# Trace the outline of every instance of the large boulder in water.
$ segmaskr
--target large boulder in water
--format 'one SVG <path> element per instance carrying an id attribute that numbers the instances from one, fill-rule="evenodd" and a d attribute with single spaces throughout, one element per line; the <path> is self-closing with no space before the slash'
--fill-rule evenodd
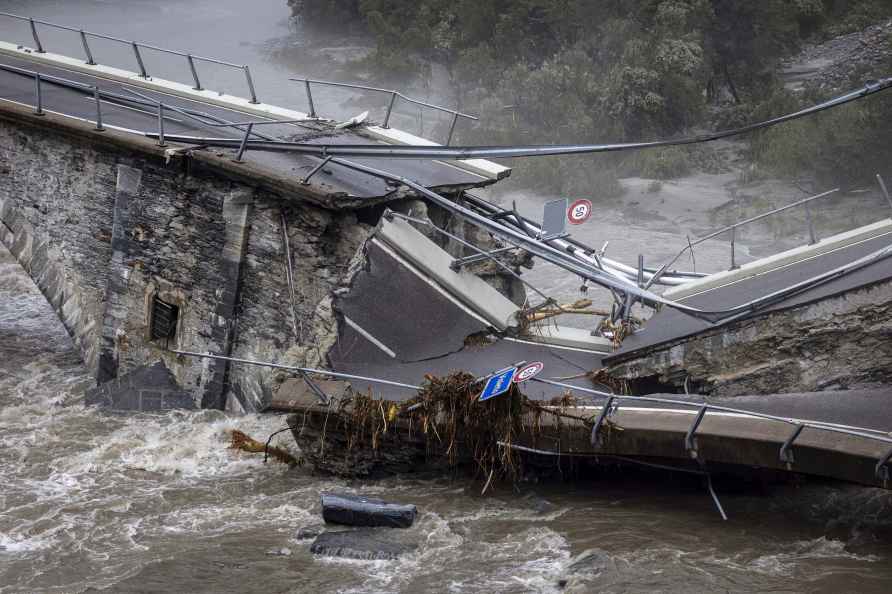
<path id="1" fill-rule="evenodd" d="M 406 528 L 410 527 L 414 522 L 417 512 L 417 506 L 391 503 L 384 501 L 360 496 L 325 493 L 321 495 L 323 519 L 328 523 L 358 526 L 377 527 L 375 526 Z"/>
<path id="2" fill-rule="evenodd" d="M 309 549 L 314 554 L 365 560 L 392 560 L 417 548 L 417 544 L 400 542 L 394 539 L 392 531 L 385 531 L 368 528 L 334 532 L 326 532 L 319 535 Z"/>

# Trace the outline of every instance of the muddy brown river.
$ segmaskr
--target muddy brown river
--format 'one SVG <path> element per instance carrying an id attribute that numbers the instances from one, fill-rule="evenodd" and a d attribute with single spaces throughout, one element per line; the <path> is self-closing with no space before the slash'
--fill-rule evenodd
<path id="1" fill-rule="evenodd" d="M 722 522 L 701 485 L 663 474 L 610 473 L 585 483 L 525 484 L 479 496 L 480 485 L 461 479 L 350 482 L 314 476 L 309 470 L 262 463 L 260 457 L 228 450 L 227 429 L 237 428 L 262 438 L 284 425 L 282 416 L 234 416 L 212 411 L 133 415 L 102 412 L 83 406 L 82 390 L 90 383 L 72 342 L 39 291 L 4 248 L 0 252 L 0 512 L 0 593 L 39 592 L 518 592 L 888 592 L 892 579 L 892 498 L 877 490 L 825 485 L 785 486 L 759 492 L 727 484 L 718 487 L 730 520 Z M 298 528 L 320 523 L 319 493 L 334 490 L 415 503 L 420 514 L 413 528 L 393 531 L 393 539 L 418 547 L 397 561 L 359 561 L 313 556 L 308 541 L 296 539 Z M 589 560 L 573 565 L 571 559 L 591 548 Z M 286 432 L 279 443 L 290 446 Z"/>
<path id="2" fill-rule="evenodd" d="M 83 392 L 92 382 L 62 325 L 30 279 L 5 248 L 0 248 L 0 593 L 59 592 L 470 592 L 889 592 L 892 588 L 892 498 L 876 489 L 810 483 L 758 489 L 726 482 L 717 486 L 730 521 L 722 522 L 701 484 L 666 473 L 611 472 L 584 482 L 506 485 L 480 497 L 480 485 L 461 479 L 393 479 L 377 482 L 352 482 L 314 476 L 309 469 L 292 469 L 228 449 L 227 431 L 236 428 L 262 439 L 285 424 L 282 416 L 233 416 L 216 411 L 116 414 L 84 407 Z M 297 96 L 277 81 L 300 69 L 283 65 L 281 55 L 302 55 L 302 41 L 284 0 L 109 0 L 0 2 L 0 8 L 253 64 L 259 92 L 269 88 L 264 100 L 286 104 Z M 323 490 L 356 493 L 417 504 L 420 516 L 411 529 L 393 532 L 393 538 L 415 548 L 396 561 L 358 561 L 314 556 L 296 531 L 320 522 L 319 495 Z M 359 42 L 333 39 L 329 60 L 337 57 L 338 49 Z M 273 442 L 294 448 L 287 433 Z"/>

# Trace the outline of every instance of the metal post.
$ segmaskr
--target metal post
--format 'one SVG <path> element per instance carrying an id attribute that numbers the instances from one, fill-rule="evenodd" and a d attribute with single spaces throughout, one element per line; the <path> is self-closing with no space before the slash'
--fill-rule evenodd
<path id="1" fill-rule="evenodd" d="M 731 230 L 730 244 L 731 250 L 731 265 L 730 270 L 734 270 L 740 267 L 736 264 L 735 255 L 735 245 L 736 231 L 736 227 L 732 227 Z"/>
<path id="2" fill-rule="evenodd" d="M 389 122 L 394 104 L 398 94 L 396 91 L 393 91 L 391 97 L 386 113 L 384 122 L 382 128 L 389 128 Z"/>
<path id="3" fill-rule="evenodd" d="M 87 37 L 84 31 L 80 30 L 79 32 L 87 60 L 86 61 L 86 65 L 97 65 L 93 58 L 90 48 L 88 44 Z"/>
<path id="4" fill-rule="evenodd" d="M 879 184 L 883 193 L 885 198 L 892 208 L 892 198 L 889 193 L 883 179 L 880 174 L 877 174 L 876 177 Z"/>
<path id="5" fill-rule="evenodd" d="M 593 448 L 597 448 L 600 444 L 600 429 L 610 413 L 610 410 L 613 405 L 615 398 L 612 396 L 607 399 L 600 412 L 591 430 L 590 443 Z"/>
<path id="6" fill-rule="evenodd" d="M 45 53 L 44 49 L 39 38 L 35 22 L 34 22 L 33 18 L 29 18 L 29 21 L 33 39 L 35 43 L 37 53 Z"/>
<path id="7" fill-rule="evenodd" d="M 637 282 L 638 288 L 643 287 L 644 283 L 644 258 L 643 254 L 639 254 L 638 257 Z"/>
<path id="8" fill-rule="evenodd" d="M 292 319 L 292 327 L 296 342 L 300 343 L 302 339 L 302 329 L 299 329 L 299 321 L 297 311 L 293 275 L 293 267 L 288 233 L 287 222 L 284 210 L 280 210 L 281 229 L 283 240 L 283 249 L 285 253 L 286 273 L 289 290 Z M 304 374 L 304 378 L 308 383 L 312 390 L 312 385 L 309 384 L 310 380 Z"/>
<path id="9" fill-rule="evenodd" d="M 810 202 L 806 202 L 805 206 L 809 235 L 809 245 L 815 245 L 818 241 L 815 231 L 813 219 L 810 206 Z"/>
<path id="10" fill-rule="evenodd" d="M 446 147 L 450 145 L 456 125 L 458 116 L 458 112 L 453 112 L 453 117 L 451 122 L 449 131 L 446 143 Z"/>
<path id="11" fill-rule="evenodd" d="M 164 123 L 164 105 L 159 102 L 158 105 L 158 131 L 159 129 L 158 146 L 161 147 L 166 146 L 165 140 Z"/>
<path id="12" fill-rule="evenodd" d="M 692 458 L 698 459 L 699 454 L 697 450 L 697 443 L 695 439 L 695 434 L 707 411 L 708 405 L 703 405 L 700 409 L 692 425 L 686 434 L 684 442 L 685 446 L 685 449 Z"/>
<path id="13" fill-rule="evenodd" d="M 252 78 L 250 72 L 249 67 L 246 65 L 243 67 L 245 75 L 251 98 L 250 102 L 253 104 L 258 104 L 259 102 L 257 98 Z"/>
<path id="14" fill-rule="evenodd" d="M 245 134 L 240 144 L 237 155 L 234 162 L 242 162 L 242 157 L 246 150 L 247 146 L 248 139 L 252 131 L 253 124 L 248 124 Z"/>
<path id="15" fill-rule="evenodd" d="M 100 132 L 106 130 L 103 126 L 102 120 L 101 107 L 101 99 L 99 87 L 95 85 L 94 90 L 94 95 L 96 107 L 96 125 L 95 130 Z"/>
<path id="16" fill-rule="evenodd" d="M 892 458 L 892 449 L 890 449 L 883 457 L 879 459 L 877 464 L 875 467 L 875 476 L 877 480 L 882 481 L 885 487 L 889 480 L 889 470 L 887 466 Z"/>
<path id="17" fill-rule="evenodd" d="M 42 96 L 41 81 L 41 77 L 40 73 L 35 73 L 35 115 L 42 116 L 45 114 L 42 108 Z"/>
<path id="18" fill-rule="evenodd" d="M 630 293 L 627 293 L 625 299 L 623 310 L 623 320 L 627 322 L 631 320 L 632 314 L 632 308 L 637 302 L 639 300 Z"/>
<path id="19" fill-rule="evenodd" d="M 333 158 L 329 156 L 324 159 L 307 174 L 300 182 L 303 185 L 308 185 L 311 177 L 315 175 L 319 171 Z"/>
<path id="20" fill-rule="evenodd" d="M 803 424 L 798 424 L 795 430 L 780 448 L 779 457 L 781 462 L 785 463 L 788 469 L 790 469 L 795 460 L 794 459 L 792 448 L 793 443 L 801 433 L 806 426 Z"/>
<path id="21" fill-rule="evenodd" d="M 147 79 L 148 75 L 137 44 L 134 42 L 131 43 L 132 47 L 139 69 L 141 78 Z"/>
<path id="22" fill-rule="evenodd" d="M 515 246 L 511 245 L 487 252 L 483 254 L 474 254 L 470 256 L 455 259 L 450 265 L 451 269 L 456 271 L 460 270 L 462 266 L 487 259 L 492 256 L 497 254 L 504 253 L 511 250 L 517 249 Z"/>
<path id="23" fill-rule="evenodd" d="M 317 118 L 315 108 L 311 92 L 311 86 L 309 80 L 304 80 L 305 88 L 308 101 L 309 111 L 308 116 L 311 118 Z"/>
<path id="24" fill-rule="evenodd" d="M 692 264 L 692 269 L 696 274 L 696 264 L 694 251 L 694 247 L 692 243 L 689 235 L 686 236 L 690 253 Z"/>
<path id="25" fill-rule="evenodd" d="M 203 91 L 194 61 L 193 57 L 190 55 L 186 55 L 187 59 L 190 69 L 195 85 L 192 90 Z"/>

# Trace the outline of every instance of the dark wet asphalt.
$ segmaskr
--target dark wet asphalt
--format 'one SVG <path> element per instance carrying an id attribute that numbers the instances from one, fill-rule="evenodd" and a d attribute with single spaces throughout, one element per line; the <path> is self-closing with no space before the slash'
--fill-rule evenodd
<path id="1" fill-rule="evenodd" d="M 90 85 L 97 85 L 104 91 L 127 95 L 127 88 L 176 107 L 201 111 L 230 122 L 258 121 L 264 119 L 258 116 L 161 93 L 61 68 L 47 66 L 15 57 L 2 55 L 0 64 L 7 65 Z M 485 178 L 442 162 L 410 159 L 351 159 L 356 162 L 388 171 L 395 171 L 428 187 L 444 189 L 453 186 L 466 186 L 491 183 Z M 323 170 L 311 179 L 310 187 L 319 192 L 340 193 L 361 198 L 372 198 L 392 193 L 396 188 L 377 178 L 330 162 Z M 255 131 L 271 136 L 303 138 L 310 143 L 324 142 L 343 144 L 373 144 L 377 142 L 347 130 L 333 130 L 321 124 L 274 124 L 255 127 Z M 43 109 L 94 121 L 96 117 L 96 103 L 92 96 L 43 81 Z M 102 102 L 103 124 L 145 132 L 158 132 L 157 110 L 136 106 L 128 107 Z M 244 159 L 259 163 L 280 173 L 302 178 L 321 161 L 317 157 L 278 153 L 249 152 Z M 229 128 L 206 127 L 180 114 L 170 113 L 165 119 L 165 133 L 169 135 L 192 135 L 201 137 L 238 138 L 242 135 Z M 36 103 L 34 78 L 0 69 L 0 98 L 32 106 Z"/>
<path id="2" fill-rule="evenodd" d="M 790 286 L 853 261 L 892 244 L 892 235 L 885 235 L 731 284 L 706 291 L 681 300 L 682 303 L 707 310 L 716 310 L 733 307 Z M 605 365 L 610 365 L 617 359 L 630 353 L 690 336 L 713 326 L 709 323 L 669 308 L 664 308 L 649 320 L 645 329 L 625 339 L 620 350 L 604 360 Z M 887 258 L 845 276 L 818 286 L 760 311 L 776 311 L 786 309 L 838 294 L 892 277 L 892 258 Z"/>

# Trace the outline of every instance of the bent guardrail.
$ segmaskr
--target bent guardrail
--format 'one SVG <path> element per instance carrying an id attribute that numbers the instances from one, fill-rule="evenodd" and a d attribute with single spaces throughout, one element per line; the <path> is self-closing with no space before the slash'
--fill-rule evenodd
<path id="1" fill-rule="evenodd" d="M 662 397 L 622 395 L 576 386 L 562 382 L 540 378 L 530 378 L 533 381 L 601 397 L 606 399 L 592 426 L 590 442 L 593 448 L 598 448 L 600 444 L 600 431 L 610 414 L 618 408 L 621 401 L 657 403 L 697 409 L 697 414 L 684 439 L 685 450 L 696 460 L 697 454 L 693 439 L 700 424 L 708 411 L 731 413 L 792 425 L 794 429 L 779 450 L 779 460 L 791 469 L 794 462 L 791 452 L 792 445 L 805 428 L 853 436 L 884 443 L 890 446 L 886 453 L 878 458 L 874 471 L 874 477 L 886 487 L 891 477 L 889 465 L 892 460 L 892 435 L 876 430 L 861 428 L 853 428 L 815 421 L 806 421 L 709 403 L 704 401 L 690 401 Z"/>
<path id="2" fill-rule="evenodd" d="M 290 78 L 291 81 L 304 83 L 307 97 L 310 117 L 316 119 L 315 106 L 312 94 L 311 85 L 313 84 L 345 88 L 390 94 L 390 98 L 382 127 L 388 129 L 395 101 L 399 98 L 409 103 L 451 114 L 452 118 L 445 145 L 450 146 L 458 118 L 460 117 L 475 121 L 479 121 L 478 117 L 409 97 L 398 91 L 394 90 L 349 83 L 344 83 L 304 78 Z"/>
<path id="3" fill-rule="evenodd" d="M 878 458 L 874 470 L 874 477 L 887 488 L 891 475 L 889 466 L 892 461 L 892 435 L 873 429 L 842 426 L 826 423 L 796 419 L 703 402 L 660 397 L 623 395 L 600 391 L 542 378 L 530 378 L 533 381 L 600 397 L 606 399 L 598 414 L 591 419 L 591 444 L 596 450 L 599 446 L 600 431 L 608 417 L 617 410 L 621 401 L 668 404 L 697 410 L 694 420 L 684 437 L 685 450 L 696 460 L 698 456 L 694 439 L 697 430 L 709 411 L 738 414 L 747 417 L 782 423 L 793 426 L 793 431 L 780 447 L 778 455 L 780 461 L 790 470 L 795 461 L 791 453 L 793 444 L 806 428 L 866 439 L 890 445 L 889 450 Z M 190 351 L 170 350 L 175 354 L 183 356 L 224 360 L 231 362 L 292 371 L 303 376 L 307 374 L 365 381 L 407 389 L 420 390 L 421 386 L 383 379 L 312 368 L 285 365 Z M 328 404 L 328 400 L 320 398 L 322 404 Z"/>
<path id="4" fill-rule="evenodd" d="M 251 103 L 258 104 L 259 102 L 249 65 L 235 63 L 211 57 L 194 54 L 127 39 L 48 21 L 0 11 L 0 17 L 28 23 L 34 44 L 36 53 L 46 53 L 47 49 L 41 38 L 39 27 L 51 28 L 77 34 L 83 47 L 85 64 L 94 66 L 99 64 L 89 43 L 89 39 L 101 39 L 130 46 L 140 78 L 148 79 L 152 77 L 143 59 L 142 50 L 148 50 L 181 57 L 185 59 L 192 77 L 193 89 L 197 91 L 205 90 L 202 85 L 196 62 L 204 62 L 242 71 L 244 76 Z M 452 118 L 446 142 L 447 147 L 451 142 L 458 118 L 462 118 L 477 121 L 478 117 L 455 110 L 416 99 L 395 90 L 348 83 L 343 83 L 303 78 L 293 78 L 289 80 L 304 83 L 309 105 L 309 118 L 318 119 L 310 85 L 322 85 L 391 94 L 382 127 L 388 128 L 395 103 L 398 98 L 409 103 L 451 114 Z"/>
<path id="5" fill-rule="evenodd" d="M 662 266 L 653 274 L 648 282 L 644 284 L 644 288 L 648 288 L 658 280 L 665 271 L 672 265 L 688 250 L 693 255 L 695 246 L 726 233 L 730 232 L 730 271 L 738 268 L 735 257 L 735 250 L 736 232 L 739 227 L 764 219 L 799 206 L 804 206 L 806 213 L 807 225 L 809 236 L 809 246 L 819 242 L 815 228 L 810 206 L 811 202 L 834 194 L 839 191 L 839 187 L 760 214 L 724 227 L 694 240 L 688 239 L 688 244 L 681 249 L 669 262 Z"/>

